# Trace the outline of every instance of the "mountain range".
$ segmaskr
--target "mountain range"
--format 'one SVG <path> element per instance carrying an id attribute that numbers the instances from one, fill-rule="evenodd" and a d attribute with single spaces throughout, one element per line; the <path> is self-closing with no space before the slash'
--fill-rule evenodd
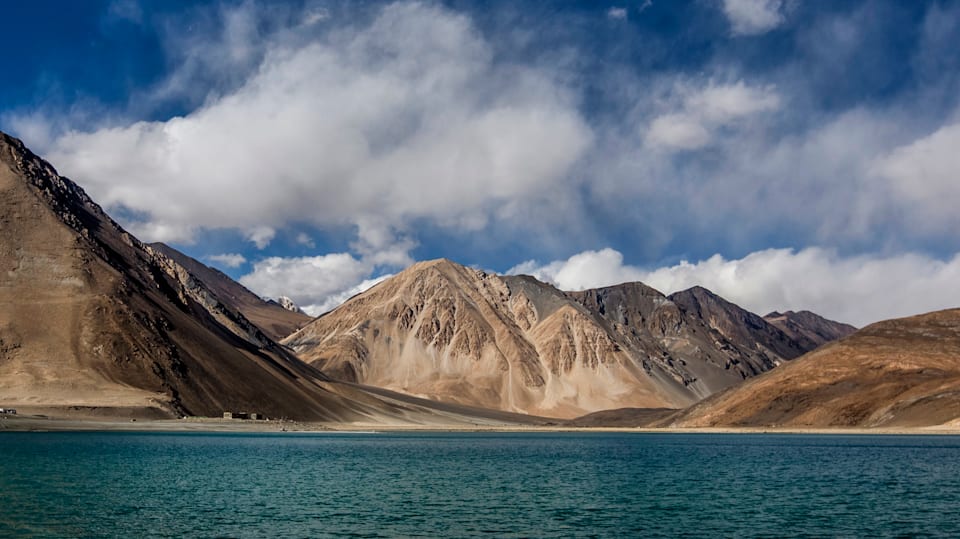
<path id="1" fill-rule="evenodd" d="M 847 335 L 855 328 L 810 315 L 792 321 L 805 338 L 798 340 L 775 325 L 699 287 L 667 296 L 639 282 L 579 292 L 564 292 L 528 276 L 502 276 L 462 266 L 445 259 L 419 263 L 350 300 L 283 340 L 299 357 L 334 378 L 382 387 L 431 399 L 544 416 L 570 418 L 598 410 L 627 406 L 680 408 L 797 357 L 827 341 Z"/>
<path id="2" fill-rule="evenodd" d="M 638 282 L 567 293 L 529 276 L 501 276 L 442 259 L 417 263 L 316 319 L 308 317 L 286 298 L 265 301 L 224 274 L 168 246 L 142 243 L 110 218 L 85 192 L 14 138 L 0 135 L 0 404 L 51 414 L 87 413 L 136 417 L 218 416 L 231 410 L 313 421 L 394 424 L 538 424 L 563 422 L 575 426 L 892 426 L 957 425 L 960 412 L 960 309 L 877 323 L 860 330 L 805 311 L 756 315 L 699 286 L 667 295 Z"/>
<path id="3" fill-rule="evenodd" d="M 245 316 L 261 321 L 272 332 L 301 323 L 305 318 L 263 301 L 216 273 L 166 248 L 146 246 L 113 221 L 78 187 L 12 137 L 0 133 L 0 324 L 0 402 L 25 410 L 55 414 L 101 414 L 137 417 L 219 416 L 225 411 L 246 411 L 274 417 L 319 421 L 459 421 L 462 416 L 510 421 L 504 414 L 446 406 L 334 381 L 298 359 Z M 171 253 L 197 273 L 193 273 L 163 252 Z"/>

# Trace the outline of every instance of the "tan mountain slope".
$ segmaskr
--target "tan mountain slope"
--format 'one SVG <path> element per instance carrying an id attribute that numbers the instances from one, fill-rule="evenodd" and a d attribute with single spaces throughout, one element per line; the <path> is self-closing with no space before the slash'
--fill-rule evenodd
<path id="1" fill-rule="evenodd" d="M 176 262 L 199 280 L 230 308 L 239 312 L 263 331 L 271 339 L 278 340 L 291 334 L 309 322 L 313 318 L 300 311 L 291 310 L 274 301 L 266 301 L 223 273 L 200 262 L 163 243 L 154 243 L 149 246 Z"/>
<path id="2" fill-rule="evenodd" d="M 801 427 L 868 426 L 922 426 L 943 424 L 960 419 L 960 308 L 873 324 L 840 341 L 829 344 L 790 363 L 695 405 L 670 422 L 679 426 L 764 426 L 771 425 Z"/>
<path id="3" fill-rule="evenodd" d="M 78 408 L 132 416 L 219 415 L 225 410 L 259 412 L 272 416 L 307 420 L 381 422 L 472 422 L 472 410 L 433 408 L 404 396 L 369 392 L 361 387 L 333 382 L 274 342 L 179 264 L 138 241 L 113 222 L 83 191 L 25 148 L 20 141 L 0 133 L 0 405 L 26 409 L 63 410 Z"/>
<path id="4" fill-rule="evenodd" d="M 662 294 L 639 283 L 567 294 L 528 276 L 503 277 L 467 268 L 444 259 L 416 264 L 316 320 L 283 341 L 304 359 L 334 378 L 353 381 L 439 400 L 552 417 L 572 417 L 597 410 L 625 407 L 683 407 L 789 358 L 752 343 L 736 342 L 681 309 Z M 784 334 L 771 326 L 767 329 L 788 341 Z"/>

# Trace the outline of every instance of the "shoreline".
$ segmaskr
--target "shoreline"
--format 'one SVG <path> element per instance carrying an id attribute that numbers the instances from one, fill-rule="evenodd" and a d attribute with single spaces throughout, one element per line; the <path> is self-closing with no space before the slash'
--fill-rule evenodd
<path id="1" fill-rule="evenodd" d="M 606 433 L 691 434 L 804 434 L 827 435 L 960 435 L 960 426 L 888 427 L 671 427 L 581 427 L 558 425 L 480 424 L 400 424 L 378 423 L 317 423 L 293 421 L 224 419 L 219 418 L 147 419 L 128 420 L 103 418 L 66 418 L 23 416 L 5 416 L 0 419 L 0 432 L 114 432 L 175 433 L 220 433 L 303 434 L 398 433 L 403 432 L 446 433 Z"/>

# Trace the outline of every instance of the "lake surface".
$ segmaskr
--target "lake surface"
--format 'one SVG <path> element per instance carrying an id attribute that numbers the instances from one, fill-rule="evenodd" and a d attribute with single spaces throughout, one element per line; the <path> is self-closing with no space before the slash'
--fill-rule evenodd
<path id="1" fill-rule="evenodd" d="M 615 537 L 960 536 L 960 436 L 910 436 L 528 433 L 271 434 L 0 433 L 0 536 L 75 537 L 380 537 L 433 536 L 550 537 Z"/>

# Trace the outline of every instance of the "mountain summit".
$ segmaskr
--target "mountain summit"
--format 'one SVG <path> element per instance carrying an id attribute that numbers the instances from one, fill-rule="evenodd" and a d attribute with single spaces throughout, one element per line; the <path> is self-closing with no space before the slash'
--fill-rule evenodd
<path id="1" fill-rule="evenodd" d="M 499 276 L 441 259 L 414 265 L 314 321 L 283 341 L 303 358 L 333 378 L 377 386 L 439 400 L 554 417 L 573 417 L 596 410 L 626 407 L 683 407 L 809 351 L 778 328 L 701 288 L 669 297 L 639 282 L 568 294 L 528 276 Z"/>

